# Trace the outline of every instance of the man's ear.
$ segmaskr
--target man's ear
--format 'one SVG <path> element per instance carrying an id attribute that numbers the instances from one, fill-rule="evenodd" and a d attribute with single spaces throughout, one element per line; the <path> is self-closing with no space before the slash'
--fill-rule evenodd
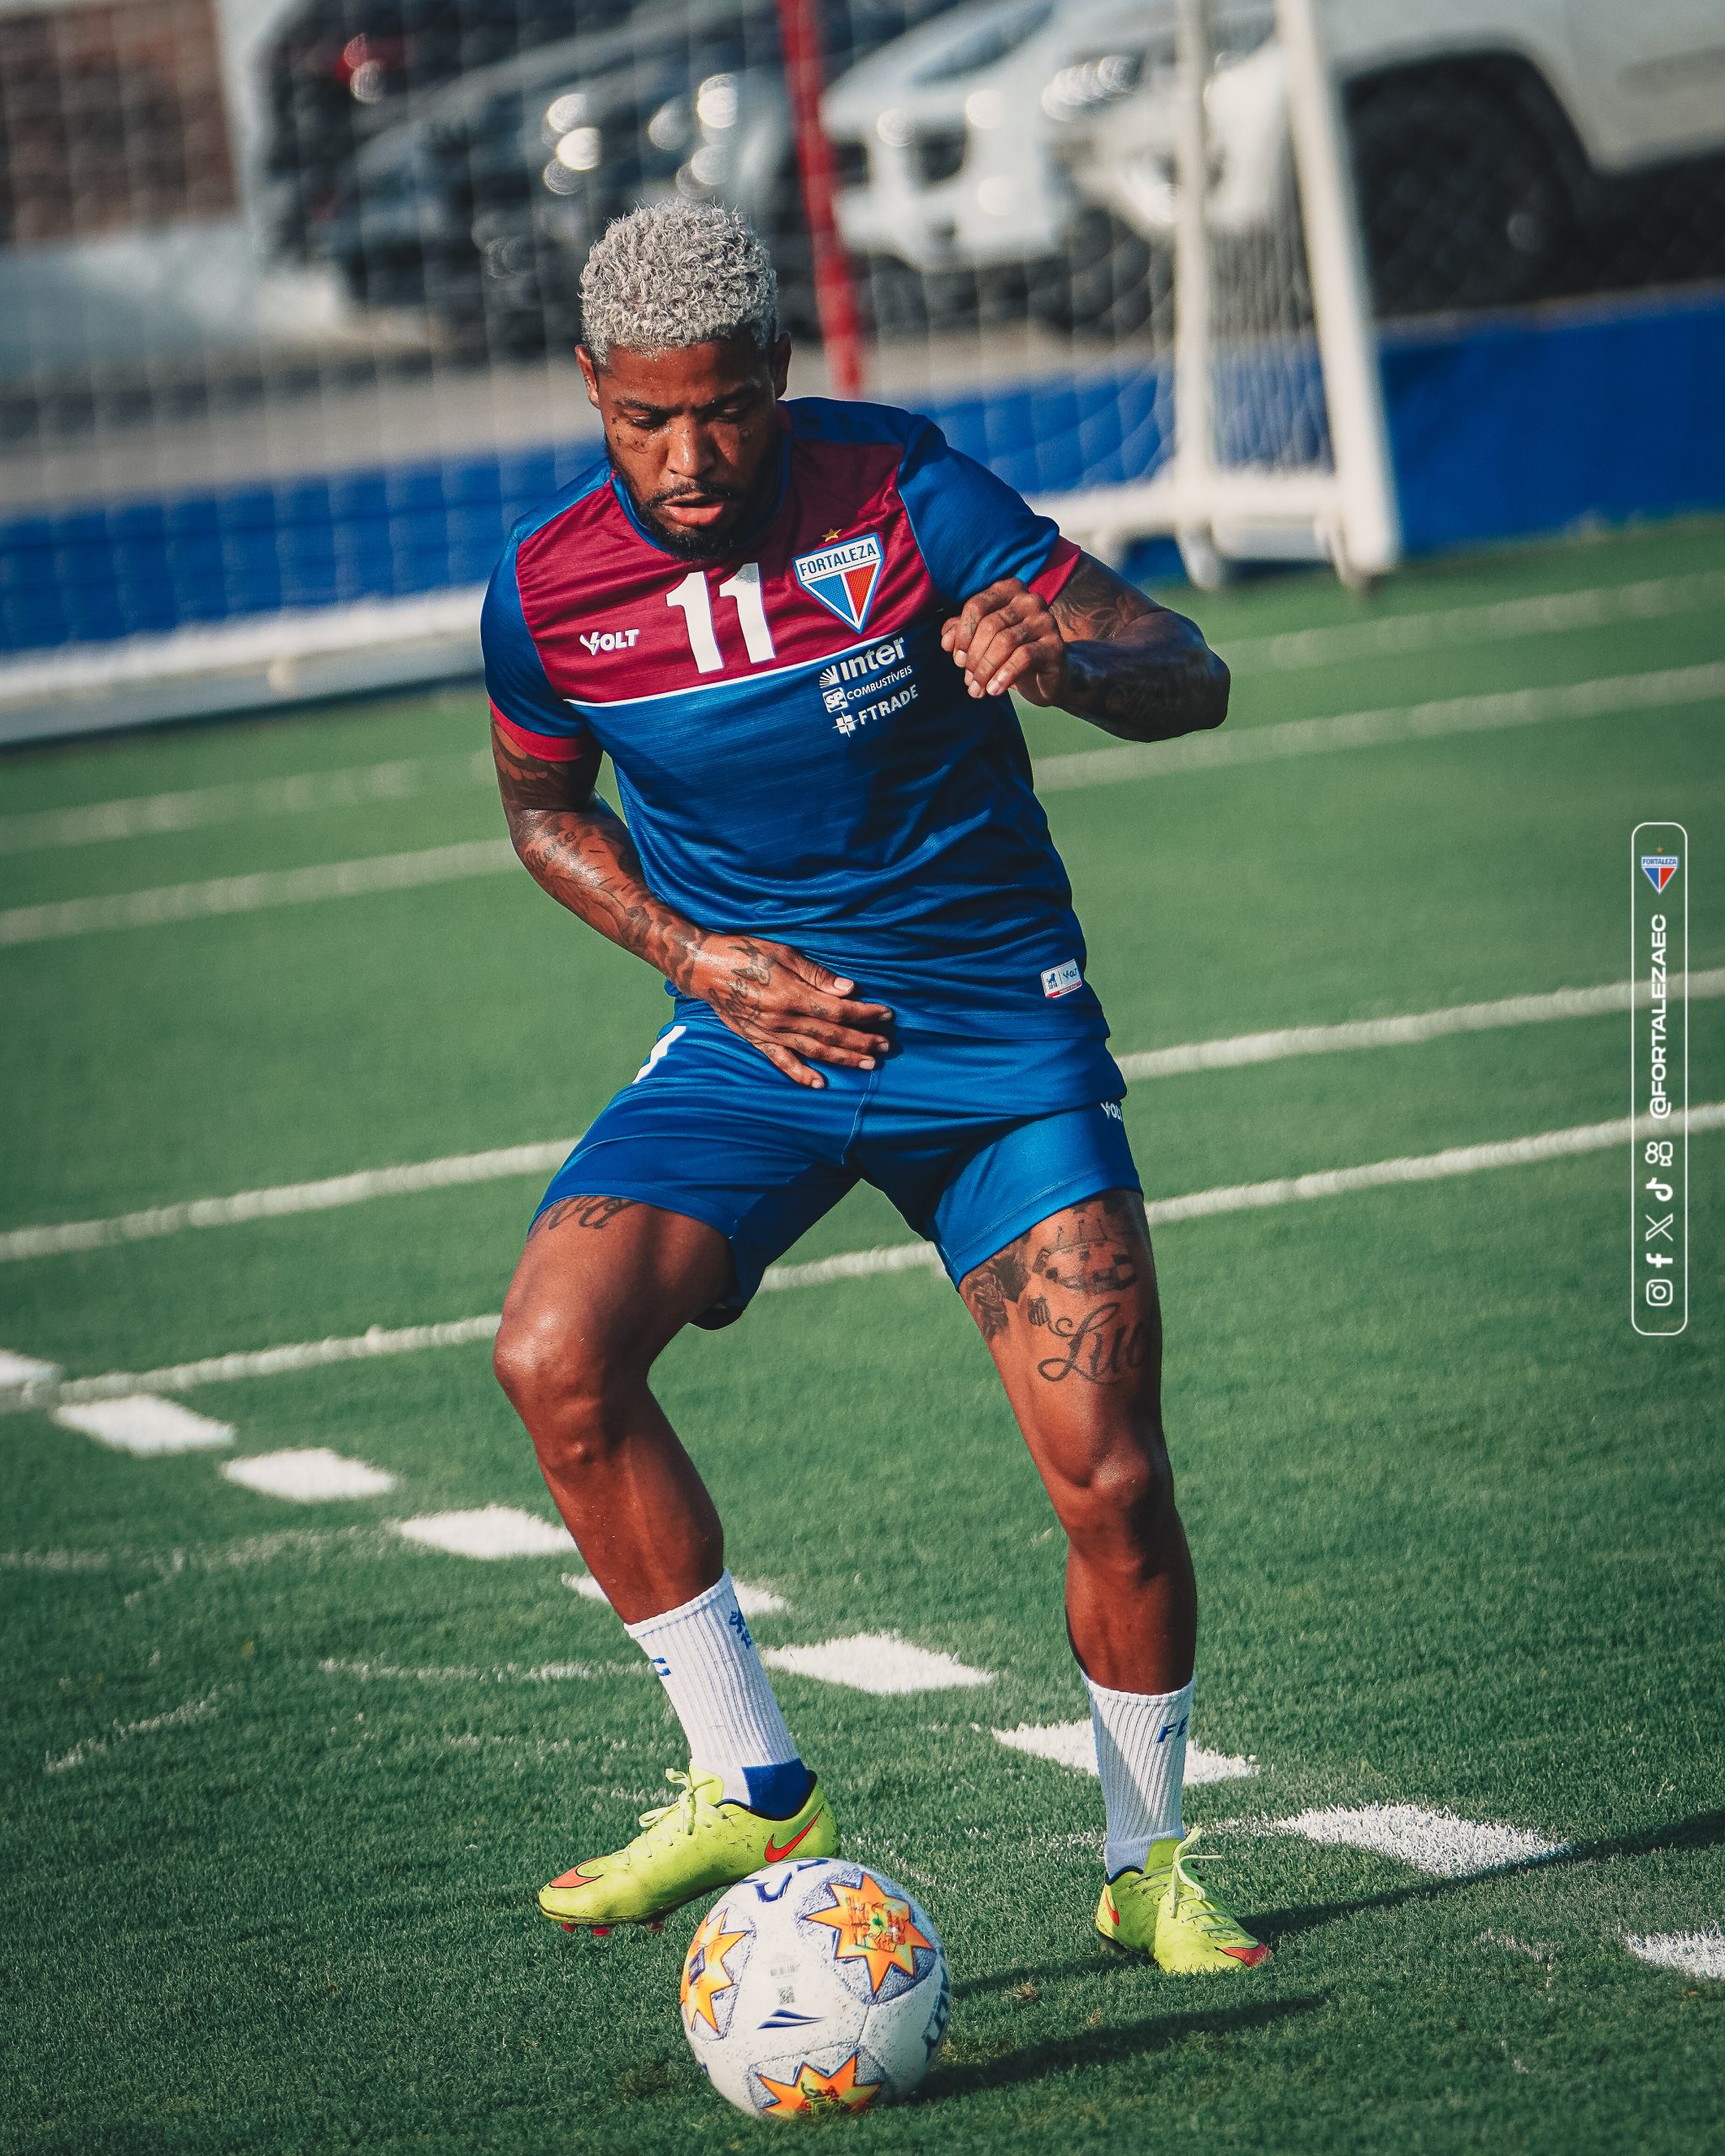
<path id="1" fill-rule="evenodd" d="M 771 378 L 775 397 L 782 399 L 787 392 L 789 366 L 792 354 L 792 344 L 788 335 L 781 334 L 773 346 L 770 360 Z"/>
<path id="2" fill-rule="evenodd" d="M 577 344 L 575 354 L 584 380 L 589 403 L 596 409 L 601 408 L 597 368 L 589 348 L 584 344 Z"/>

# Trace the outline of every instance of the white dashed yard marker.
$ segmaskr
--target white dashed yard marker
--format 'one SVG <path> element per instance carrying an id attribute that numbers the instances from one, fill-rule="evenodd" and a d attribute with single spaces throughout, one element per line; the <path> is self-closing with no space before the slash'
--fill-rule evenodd
<path id="1" fill-rule="evenodd" d="M 203 1416 L 176 1402 L 143 1393 L 67 1406 L 55 1410 L 54 1422 L 93 1438 L 110 1448 L 144 1457 L 223 1448 L 233 1443 L 234 1427 Z"/>
<path id="2" fill-rule="evenodd" d="M 1087 1719 L 1049 1726 L 1021 1725 L 1012 1730 L 996 1729 L 992 1733 L 1001 1743 L 1026 1754 L 1095 1776 L 1097 1773 L 1092 1726 Z M 1188 1742 L 1183 1777 L 1188 1786 L 1253 1777 L 1259 1772 L 1257 1760 L 1246 1756 L 1222 1754 Z"/>
<path id="3" fill-rule="evenodd" d="M 786 1600 L 768 1588 L 734 1579 L 733 1585 L 740 1609 L 746 1619 L 782 1613 L 790 1607 Z M 590 1573 L 572 1572 L 562 1574 L 562 1583 L 585 1598 L 609 1605 L 608 1599 L 599 1582 Z"/>
<path id="4" fill-rule="evenodd" d="M 412 1541 L 452 1554 L 485 1561 L 553 1555 L 567 1555 L 570 1545 L 568 1533 L 561 1525 L 517 1508 L 493 1504 L 482 1508 L 420 1516 L 396 1523 L 398 1534 Z"/>
<path id="5" fill-rule="evenodd" d="M 1308 1810 L 1288 1819 L 1266 1822 L 1264 1831 L 1296 1834 L 1318 1844 L 1350 1846 L 1395 1859 L 1432 1876 L 1454 1878 L 1552 1858 L 1568 1848 L 1567 1843 L 1552 1843 L 1529 1829 L 1464 1819 L 1449 1812 L 1411 1805 Z"/>
<path id="6" fill-rule="evenodd" d="M 396 1487 L 396 1476 L 358 1460 L 345 1458 L 323 1446 L 284 1449 L 227 1462 L 221 1470 L 226 1478 L 254 1492 L 296 1502 L 366 1498 L 387 1493 Z"/>
<path id="7" fill-rule="evenodd" d="M 1648 1965 L 1692 1977 L 1725 1981 L 1725 1929 L 1717 1924 L 1703 1930 L 1650 1935 L 1626 1935 L 1624 1944 L 1631 1954 Z"/>
<path id="8" fill-rule="evenodd" d="M 60 1365 L 0 1348 L 0 1391 L 19 1389 L 27 1385 L 51 1382 L 60 1375 Z"/>
<path id="9" fill-rule="evenodd" d="M 994 1682 L 993 1673 L 971 1668 L 943 1653 L 923 1648 L 893 1635 L 865 1633 L 814 1644 L 768 1649 L 761 1659 L 774 1668 L 878 1695 L 891 1695 L 986 1685 Z"/>

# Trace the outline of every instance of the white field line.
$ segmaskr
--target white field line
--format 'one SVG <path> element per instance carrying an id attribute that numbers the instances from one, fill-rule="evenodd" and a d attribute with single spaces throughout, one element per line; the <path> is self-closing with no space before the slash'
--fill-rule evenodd
<path id="1" fill-rule="evenodd" d="M 1703 1930 L 1650 1935 L 1626 1935 L 1624 1944 L 1632 1956 L 1648 1964 L 1689 1976 L 1718 1980 L 1725 1979 L 1725 1929 L 1716 1924 Z"/>
<path id="2" fill-rule="evenodd" d="M 764 1649 L 761 1659 L 772 1668 L 876 1695 L 893 1696 L 937 1690 L 985 1686 L 996 1682 L 993 1673 L 969 1666 L 943 1652 L 925 1648 L 891 1633 L 863 1633 L 821 1642 Z"/>
<path id="3" fill-rule="evenodd" d="M 145 1458 L 225 1448 L 233 1444 L 234 1426 L 204 1417 L 175 1401 L 160 1399 L 145 1392 L 57 1406 L 53 1414 L 56 1422 L 88 1436 L 109 1448 Z"/>
<path id="4" fill-rule="evenodd" d="M 356 1171 L 322 1179 L 152 1208 L 109 1219 L 29 1227 L 0 1233 L 0 1262 L 86 1251 L 197 1229 L 230 1225 L 323 1211 L 380 1198 L 528 1175 L 550 1174 L 562 1162 L 575 1141 L 572 1139 L 524 1145 L 398 1166 Z"/>
<path id="5" fill-rule="evenodd" d="M 220 1470 L 226 1479 L 256 1492 L 299 1503 L 369 1498 L 395 1489 L 397 1477 L 356 1460 L 339 1455 L 326 1446 L 287 1449 L 228 1461 Z"/>
<path id="6" fill-rule="evenodd" d="M 0 1263 L 77 1252 L 181 1232 L 317 1212 L 381 1198 L 554 1171 L 577 1141 L 574 1138 L 525 1145 L 146 1209 L 104 1219 L 50 1224 L 0 1231 Z M 1649 1000 L 1649 985 L 1622 981 L 1369 1020 L 1292 1028 L 1174 1045 L 1119 1058 L 1121 1073 L 1132 1082 L 1334 1052 L 1413 1044 L 1447 1035 L 1610 1013 Z M 1676 977 L 1690 1001 L 1725 995 L 1725 967 Z M 847 1260 L 833 1259 L 823 1279 L 853 1277 L 856 1267 Z M 0 1386 L 20 1383 L 0 1358 Z M 927 1261 L 906 1256 L 900 1262 L 911 1267 Z"/>
<path id="7" fill-rule="evenodd" d="M 1611 714 L 1677 708 L 1725 697 L 1725 661 L 1602 679 L 1571 685 L 1477 695 L 1240 729 L 1199 734 L 1169 741 L 1074 753 L 1037 760 L 1033 774 L 1039 794 L 1286 758 L 1563 721 L 1580 721 Z"/>
<path id="8" fill-rule="evenodd" d="M 1297 1835 L 1322 1844 L 1351 1846 L 1392 1858 L 1432 1876 L 1459 1878 L 1507 1866 L 1550 1860 L 1568 1848 L 1568 1843 L 1552 1843 L 1530 1829 L 1463 1819 L 1449 1812 L 1407 1805 L 1372 1805 L 1357 1808 L 1313 1809 L 1284 1820 L 1248 1823 L 1252 1831 Z"/>
<path id="9" fill-rule="evenodd" d="M 494 1502 L 481 1508 L 446 1512 L 396 1521 L 395 1530 L 406 1540 L 443 1552 L 486 1561 L 547 1555 L 567 1557 L 572 1543 L 564 1526 L 518 1508 Z"/>
<path id="10" fill-rule="evenodd" d="M 1599 1015 L 1627 1010 L 1650 999 L 1649 984 L 1621 981 L 1357 1022 L 1283 1029 L 1178 1045 L 1120 1057 L 1119 1068 L 1129 1081 L 1243 1066 L 1322 1054 L 1415 1044 L 1445 1036 Z M 1725 996 L 1725 967 L 1689 974 L 1684 984 L 1690 1000 Z"/>
<path id="11" fill-rule="evenodd" d="M 163 887 L 135 893 L 40 904 L 0 911 L 0 946 L 19 946 L 108 931 L 134 929 L 257 911 L 335 898 L 349 898 L 415 889 L 495 873 L 517 867 L 513 849 L 505 839 L 467 841 L 403 853 Z"/>
<path id="12" fill-rule="evenodd" d="M 442 757 L 405 759 L 155 794 L 0 817 L 0 855 L 174 833 L 213 825 L 414 798 L 441 776 L 463 768 L 470 779 L 491 778 L 491 758 L 452 755 Z"/>
<path id="13" fill-rule="evenodd" d="M 71 1771 L 88 1763 L 89 1759 L 139 1737 L 184 1726 L 206 1719 L 217 1711 L 217 1693 L 214 1691 L 200 1698 L 191 1700 L 164 1714 L 127 1723 L 115 1722 L 105 1736 L 86 1739 L 63 1755 L 45 1757 L 44 1772 L 51 1775 Z"/>
<path id="14" fill-rule="evenodd" d="M 1725 661 L 1598 680 L 1573 685 L 1472 696 L 1105 750 L 1045 758 L 1035 765 L 1035 786 L 1045 792 L 1319 753 L 1623 712 L 1675 708 L 1725 696 Z M 0 946 L 19 946 L 81 935 L 151 926 L 431 885 L 515 868 L 515 856 L 505 840 L 472 841 L 404 853 L 0 910 Z"/>
<path id="15" fill-rule="evenodd" d="M 1236 670 L 1258 669 L 1278 671 L 1455 647 L 1459 642 L 1498 642 L 1635 621 L 1653 620 L 1725 605 L 1725 572 L 1707 571 L 1610 586 L 1589 588 L 1227 641 L 1221 654 Z"/>
<path id="16" fill-rule="evenodd" d="M 1146 1208 L 1151 1224 L 1165 1224 L 1271 1207 L 1399 1184 L 1436 1180 L 1576 1156 L 1628 1144 L 1633 1133 L 1630 1118 L 1448 1150 L 1154 1201 Z M 444 1323 L 388 1330 L 374 1326 L 363 1334 L 227 1354 L 140 1373 L 115 1372 L 99 1376 L 24 1384 L 0 1396 L 0 1413 L 146 1392 L 175 1392 L 205 1385 L 292 1372 L 493 1338 L 501 1321 L 495 1313 Z M 939 1262 L 932 1245 L 913 1242 L 851 1252 L 805 1265 L 770 1267 L 761 1283 L 762 1291 L 789 1289 L 913 1269 L 938 1270 Z M 1692 1136 L 1725 1127 L 1725 1100 L 1691 1107 L 1688 1127 Z"/>
<path id="17" fill-rule="evenodd" d="M 510 1663 L 495 1666 L 409 1666 L 355 1659 L 325 1658 L 315 1665 L 321 1673 L 366 1682 L 400 1681 L 435 1685 L 466 1683 L 509 1684 L 542 1684 L 602 1680 L 619 1677 L 637 1677 L 652 1674 L 650 1664 L 644 1657 L 628 1662 L 592 1663 L 563 1662 L 530 1666 Z"/>

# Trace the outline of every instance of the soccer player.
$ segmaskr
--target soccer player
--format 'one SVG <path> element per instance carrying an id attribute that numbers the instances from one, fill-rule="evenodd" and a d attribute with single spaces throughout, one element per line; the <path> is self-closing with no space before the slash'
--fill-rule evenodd
<path id="1" fill-rule="evenodd" d="M 585 1859 L 541 1891 L 543 1913 L 570 1929 L 649 1922 L 769 1862 L 837 1850 L 835 1814 L 790 1735 L 738 1604 L 713 1503 L 647 1382 L 654 1358 L 683 1326 L 724 1326 L 745 1310 L 766 1267 L 860 1178 L 883 1190 L 937 1251 L 980 1327 L 1068 1540 L 1066 1621 L 1089 1691 L 1107 1817 L 1101 1935 L 1178 1971 L 1237 1970 L 1266 1955 L 1183 1861 L 1181 1795 L 1196 1636 L 1194 1572 L 1174 1500 L 1159 1407 L 1161 1331 L 1152 1256 L 1103 1012 L 1008 692 L 1071 712 L 1130 741 L 1158 741 L 1222 721 L 1229 676 L 1196 629 L 1085 555 L 924 419 L 882 406 L 787 398 L 774 269 L 748 225 L 729 210 L 670 200 L 613 223 L 585 263 L 579 363 L 607 453 L 513 531 L 485 599 L 483 632 L 496 766 L 515 851 L 552 898 L 665 976 L 673 1011 L 640 1069 L 589 1129 L 545 1193 L 505 1302 L 495 1364 L 585 1561 L 661 1678 L 689 1747 L 675 1796 L 620 1850 Z M 628 825 L 592 791 L 603 754 L 611 757 Z"/>

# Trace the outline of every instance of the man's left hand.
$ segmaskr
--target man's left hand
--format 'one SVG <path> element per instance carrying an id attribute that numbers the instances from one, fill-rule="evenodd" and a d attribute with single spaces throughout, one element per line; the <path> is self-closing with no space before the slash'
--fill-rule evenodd
<path id="1" fill-rule="evenodd" d="M 959 613 L 943 624 L 941 643 L 965 675 L 968 691 L 975 698 L 1013 691 L 1032 704 L 1045 706 L 1059 703 L 1068 682 L 1065 647 L 1050 606 L 1017 579 L 1002 579 L 969 599 Z"/>

